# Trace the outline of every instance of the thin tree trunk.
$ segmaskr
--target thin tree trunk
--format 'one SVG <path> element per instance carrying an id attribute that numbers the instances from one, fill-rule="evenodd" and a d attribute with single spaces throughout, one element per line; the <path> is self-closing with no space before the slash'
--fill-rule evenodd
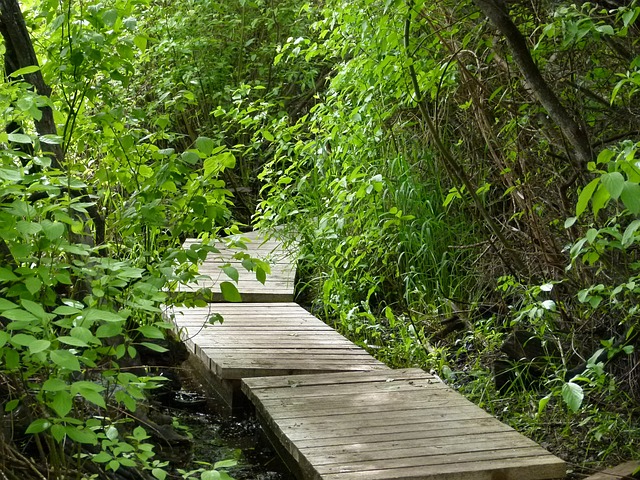
<path id="1" fill-rule="evenodd" d="M 559 128 L 573 149 L 573 153 L 577 169 L 582 170 L 586 169 L 587 164 L 594 159 L 588 136 L 564 107 L 557 96 L 543 77 L 539 69 L 535 63 L 527 46 L 526 39 L 514 24 L 502 2 L 498 0 L 473 0 L 476 5 L 493 25 L 504 37 L 511 51 L 513 59 L 534 95 L 546 110 L 549 116 Z"/>
<path id="2" fill-rule="evenodd" d="M 0 0 L 0 33 L 4 37 L 6 51 L 4 59 L 6 76 L 20 69 L 30 66 L 39 66 L 38 60 L 19 5 L 18 0 Z M 42 118 L 35 122 L 37 133 L 41 135 L 57 135 L 57 130 L 51 108 L 45 106 L 41 108 Z M 25 80 L 33 86 L 38 94 L 49 97 L 51 93 L 51 89 L 45 82 L 41 72 L 36 72 L 24 75 Z M 53 168 L 60 168 L 63 161 L 63 153 L 60 145 L 47 144 L 52 154 L 51 160 Z"/>

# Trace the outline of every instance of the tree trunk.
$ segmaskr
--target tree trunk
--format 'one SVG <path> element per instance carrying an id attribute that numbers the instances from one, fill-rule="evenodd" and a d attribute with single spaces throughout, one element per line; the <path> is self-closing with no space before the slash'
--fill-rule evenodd
<path id="1" fill-rule="evenodd" d="M 19 5 L 18 0 L 0 0 L 0 32 L 4 39 L 6 50 L 4 60 L 6 76 L 22 68 L 39 65 L 38 60 Z M 41 135 L 57 135 L 57 130 L 51 108 L 47 107 L 41 107 L 42 116 L 41 120 L 35 122 L 37 133 Z M 24 75 L 25 80 L 33 86 L 38 94 L 44 96 L 50 96 L 52 90 L 45 82 L 41 72 L 36 72 Z M 53 154 L 51 159 L 53 168 L 60 168 L 63 161 L 63 153 L 60 145 L 51 145 L 47 144 Z"/>
<path id="2" fill-rule="evenodd" d="M 564 107 L 543 76 L 535 63 L 527 46 L 526 40 L 511 19 L 503 3 L 498 0 L 473 0 L 476 5 L 493 25 L 504 37 L 511 51 L 513 59 L 534 95 L 546 110 L 549 116 L 559 128 L 573 149 L 573 156 L 576 162 L 576 168 L 581 171 L 585 170 L 588 162 L 593 161 L 594 157 L 587 134 L 578 124 Z"/>

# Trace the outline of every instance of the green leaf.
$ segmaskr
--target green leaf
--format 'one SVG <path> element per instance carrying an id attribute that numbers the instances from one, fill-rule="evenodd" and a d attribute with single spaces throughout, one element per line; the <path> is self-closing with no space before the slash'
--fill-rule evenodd
<path id="1" fill-rule="evenodd" d="M 59 424 L 53 424 L 50 430 L 52 435 L 57 442 L 60 443 L 66 438 L 66 433 L 65 428 L 63 425 Z"/>
<path id="2" fill-rule="evenodd" d="M 623 189 L 621 195 L 621 199 L 625 206 L 631 213 L 636 214 L 640 214 L 640 185 L 636 183 L 628 181 L 625 181 Z"/>
<path id="3" fill-rule="evenodd" d="M 18 346 L 23 346 L 28 347 L 32 344 L 38 340 L 35 337 L 27 334 L 20 333 L 11 337 L 10 341 L 13 345 Z"/>
<path id="4" fill-rule="evenodd" d="M 48 240 L 53 241 L 60 239 L 65 233 L 65 224 L 58 222 L 53 222 L 46 220 L 42 222 L 43 233 Z"/>
<path id="5" fill-rule="evenodd" d="M 54 377 L 48 379 L 44 382 L 42 386 L 42 390 L 52 392 L 66 390 L 69 388 L 69 385 L 61 379 Z"/>
<path id="6" fill-rule="evenodd" d="M 601 181 L 604 186 L 607 190 L 613 199 L 617 200 L 622 192 L 624 186 L 625 178 L 621 173 L 617 172 L 610 172 L 612 173 L 607 173 L 601 176 Z"/>
<path id="7" fill-rule="evenodd" d="M 214 141 L 210 138 L 206 137 L 198 137 L 195 143 L 198 150 L 206 156 L 211 155 L 215 147 Z"/>
<path id="8" fill-rule="evenodd" d="M 11 310 L 3 311 L 3 316 L 9 319 L 14 321 L 33 322 L 38 321 L 38 318 L 29 312 L 25 310 L 21 309 L 15 309 Z"/>
<path id="9" fill-rule="evenodd" d="M 40 319 L 45 320 L 48 318 L 48 314 L 44 311 L 43 307 L 39 304 L 30 300 L 22 299 L 21 302 L 22 306 L 28 311 Z"/>
<path id="10" fill-rule="evenodd" d="M 43 432 L 47 430 L 51 426 L 51 422 L 46 419 L 35 419 L 29 426 L 26 430 L 26 434 L 34 434 Z"/>
<path id="11" fill-rule="evenodd" d="M 18 305 L 6 299 L 2 298 L 0 298 L 0 312 L 2 312 L 6 310 L 17 309 L 19 308 Z"/>
<path id="12" fill-rule="evenodd" d="M 89 347 L 88 343 L 78 338 L 70 336 L 59 336 L 58 339 L 60 342 L 68 345 L 80 347 Z"/>
<path id="13" fill-rule="evenodd" d="M 10 270 L 6 268 L 2 267 L 0 267 L 0 281 L 14 281 L 18 279 L 18 277 Z"/>
<path id="14" fill-rule="evenodd" d="M 149 342 L 141 342 L 141 346 L 142 345 L 151 350 L 156 352 L 163 353 L 168 351 L 168 349 L 159 345 Z"/>
<path id="15" fill-rule="evenodd" d="M 117 336 L 121 334 L 124 321 L 119 323 L 110 323 L 102 325 L 96 330 L 96 337 L 101 338 L 111 338 Z"/>
<path id="16" fill-rule="evenodd" d="M 17 408 L 20 403 L 20 399 L 12 399 L 6 403 L 4 408 L 5 412 L 11 412 Z"/>
<path id="17" fill-rule="evenodd" d="M 73 315 L 81 312 L 81 309 L 74 307 L 65 305 L 61 305 L 56 308 L 53 312 L 54 314 L 66 316 L 67 315 Z"/>
<path id="18" fill-rule="evenodd" d="M 224 266 L 226 267 L 222 267 L 222 269 L 226 275 L 237 283 L 239 279 L 239 274 L 236 268 L 232 266 Z"/>
<path id="19" fill-rule="evenodd" d="M 61 390 L 55 392 L 49 404 L 50 408 L 55 412 L 58 417 L 66 417 L 73 407 L 73 398 L 71 394 L 65 390 Z"/>
<path id="20" fill-rule="evenodd" d="M 118 17 L 118 13 L 116 9 L 109 9 L 111 10 L 107 10 L 102 16 L 102 19 L 107 26 L 112 27 L 114 26 L 116 22 Z"/>
<path id="21" fill-rule="evenodd" d="M 595 178 L 597 179 L 592 180 L 588 185 L 583 188 L 578 198 L 578 201 L 576 207 L 576 217 L 578 217 L 583 213 L 587 206 L 597 186 L 600 181 L 600 178 Z"/>
<path id="22" fill-rule="evenodd" d="M 164 339 L 165 337 L 163 331 L 158 328 L 154 326 L 148 325 L 144 325 L 137 328 L 138 331 L 143 334 L 146 338 L 155 339 Z"/>
<path id="23" fill-rule="evenodd" d="M 78 443 L 96 445 L 98 442 L 97 434 L 91 430 L 84 428 L 68 425 L 65 427 L 65 431 L 69 438 Z"/>
<path id="24" fill-rule="evenodd" d="M 256 277 L 257 280 L 264 285 L 266 281 L 266 273 L 264 269 L 258 266 L 256 269 L 255 273 Z"/>
<path id="25" fill-rule="evenodd" d="M 29 136 L 24 134 L 16 133 L 11 133 L 9 134 L 8 135 L 8 140 L 12 142 L 23 144 L 32 144 L 33 142 L 32 138 Z"/>
<path id="26" fill-rule="evenodd" d="M 583 389 L 577 384 L 572 382 L 568 382 L 563 385 L 561 394 L 563 399 L 565 403 L 574 413 L 579 410 L 583 400 L 584 396 Z"/>
<path id="27" fill-rule="evenodd" d="M 236 287 L 233 283 L 225 281 L 220 283 L 221 292 L 225 301 L 232 302 L 241 302 L 242 300 L 241 296 Z"/>
<path id="28" fill-rule="evenodd" d="M 37 65 L 30 65 L 16 70 L 10 74 L 9 73 L 9 77 L 15 78 L 15 77 L 29 74 L 34 73 L 40 70 L 40 67 Z"/>
<path id="29" fill-rule="evenodd" d="M 165 480 L 167 475 L 166 471 L 160 468 L 153 468 L 151 471 L 153 477 L 159 480 Z"/>
<path id="30" fill-rule="evenodd" d="M 40 141 L 43 143 L 53 145 L 58 145 L 63 143 L 63 137 L 59 135 L 46 134 L 39 137 Z"/>
<path id="31" fill-rule="evenodd" d="M 214 469 L 224 468 L 228 468 L 236 466 L 238 463 L 238 461 L 234 459 L 228 459 L 220 461 L 219 461 L 214 464 Z"/>
<path id="32" fill-rule="evenodd" d="M 127 319 L 118 314 L 110 311 L 93 308 L 90 308 L 83 311 L 83 316 L 86 322 L 92 323 L 97 321 L 114 322 L 121 322 Z"/>
<path id="33" fill-rule="evenodd" d="M 24 283 L 28 291 L 33 295 L 34 295 L 39 292 L 42 286 L 42 281 L 38 278 L 34 276 L 33 276 L 26 278 Z"/>
<path id="34" fill-rule="evenodd" d="M 260 131 L 261 132 L 263 136 L 267 141 L 272 142 L 274 141 L 274 136 L 268 130 L 264 129 Z"/>
<path id="35" fill-rule="evenodd" d="M 37 340 L 29 345 L 29 349 L 30 353 L 34 354 L 39 353 L 46 350 L 51 346 L 51 342 L 50 341 L 41 339 L 42 340 Z"/>
<path id="36" fill-rule="evenodd" d="M 80 371 L 80 365 L 77 357 L 67 350 L 55 350 L 50 352 L 50 357 L 53 363 L 63 368 L 74 371 Z"/>
<path id="37" fill-rule="evenodd" d="M 90 388 L 80 387 L 76 389 L 78 394 L 83 397 L 87 401 L 96 405 L 103 408 L 106 408 L 106 404 L 104 399 L 102 395 L 94 389 Z M 72 387 L 72 391 L 73 393 L 75 383 Z"/>
<path id="38" fill-rule="evenodd" d="M 637 230 L 640 226 L 640 220 L 633 220 L 626 229 L 622 237 L 622 245 L 626 248 L 630 246 L 633 242 L 636 236 L 635 234 Z"/>
<path id="39" fill-rule="evenodd" d="M 105 463 L 109 461 L 113 458 L 108 452 L 104 451 L 101 451 L 97 454 L 93 455 L 92 460 L 93 462 L 100 463 Z"/>

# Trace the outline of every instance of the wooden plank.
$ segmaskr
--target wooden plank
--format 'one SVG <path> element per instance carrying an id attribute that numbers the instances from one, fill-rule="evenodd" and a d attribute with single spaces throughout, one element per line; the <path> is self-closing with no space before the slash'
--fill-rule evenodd
<path id="1" fill-rule="evenodd" d="M 637 478 L 632 476 L 634 472 L 640 468 L 640 461 L 630 461 L 614 467 L 604 470 L 586 478 L 585 480 L 615 480 L 630 479 Z"/>
<path id="2" fill-rule="evenodd" d="M 299 462 L 304 478 L 333 480 L 344 479 L 362 480 L 369 479 L 509 479 L 514 480 L 563 478 L 565 470 L 564 463 L 527 438 L 519 434 L 449 388 L 433 376 L 416 369 L 245 379 L 241 387 L 256 407 L 259 414 L 287 454 Z"/>
<path id="3" fill-rule="evenodd" d="M 232 280 L 223 272 L 222 267 L 229 266 L 235 267 L 239 275 L 239 280 L 235 283 L 244 302 L 258 302 L 267 300 L 274 302 L 289 302 L 293 300 L 294 290 L 295 264 L 297 246 L 293 244 L 287 247 L 279 239 L 267 239 L 259 232 L 254 231 L 216 240 L 213 245 L 218 252 L 210 252 L 199 269 L 200 276 L 192 282 L 186 285 L 180 285 L 176 291 L 183 293 L 190 293 L 209 302 L 223 302 L 224 299 L 220 291 L 220 283 Z M 268 262 L 271 270 L 264 285 L 257 280 L 254 273 L 246 270 L 237 256 L 246 255 Z M 188 239 L 183 243 L 183 248 L 188 249 L 198 244 L 198 239 Z M 234 242 L 243 241 L 246 248 L 233 248 Z M 201 289 L 212 289 L 210 294 L 205 293 Z"/>
<path id="4" fill-rule="evenodd" d="M 368 371 L 388 368 L 298 305 L 290 302 L 274 306 L 266 303 L 248 304 L 223 304 L 191 309 L 174 308 L 164 313 L 176 326 L 191 350 L 221 379 L 231 380 L 264 376 L 298 375 L 348 371 Z M 222 323 L 209 324 L 207 320 L 216 312 L 229 318 Z"/>

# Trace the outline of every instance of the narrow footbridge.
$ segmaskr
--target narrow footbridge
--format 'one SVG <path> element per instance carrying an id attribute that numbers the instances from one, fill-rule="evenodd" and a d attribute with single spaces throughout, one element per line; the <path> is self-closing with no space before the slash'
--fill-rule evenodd
<path id="1" fill-rule="evenodd" d="M 565 478 L 565 463 L 535 443 L 499 421 L 441 382 L 438 378 L 419 369 L 390 369 L 292 301 L 295 271 L 295 252 L 287 251 L 278 240 L 264 238 L 258 233 L 242 234 L 252 256 L 270 261 L 272 272 L 263 286 L 251 272 L 241 271 L 237 285 L 244 303 L 225 303 L 215 294 L 206 308 L 172 308 L 166 312 L 191 351 L 207 370 L 220 396 L 231 408 L 252 405 L 271 442 L 298 478 L 305 480 L 533 480 Z M 227 280 L 221 268 L 238 262 L 233 252 L 221 239 L 218 254 L 210 254 L 200 271 L 208 277 L 186 289 L 195 291 L 204 286 L 216 289 L 218 283 Z M 209 318 L 224 317 L 223 323 L 209 323 Z"/>

